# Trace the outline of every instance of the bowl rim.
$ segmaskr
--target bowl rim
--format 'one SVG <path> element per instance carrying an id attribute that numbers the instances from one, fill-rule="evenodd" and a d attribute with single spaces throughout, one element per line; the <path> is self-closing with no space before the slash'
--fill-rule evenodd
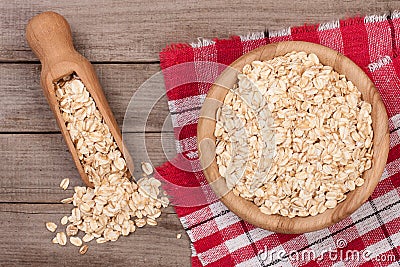
<path id="1" fill-rule="evenodd" d="M 330 226 L 346 218 L 360 207 L 371 195 L 378 183 L 385 167 L 389 149 L 389 136 L 388 119 L 385 107 L 377 90 L 372 82 L 363 70 L 347 57 L 332 49 L 318 44 L 300 41 L 286 41 L 265 45 L 250 51 L 237 59 L 226 69 L 222 72 L 211 87 L 202 106 L 197 127 L 197 141 L 200 163 L 207 181 L 220 200 L 233 212 L 242 219 L 258 227 L 275 232 L 282 233 L 296 234 L 319 230 Z M 237 72 L 242 70 L 243 66 L 255 60 L 267 60 L 282 55 L 292 51 L 303 51 L 309 53 L 315 53 L 319 58 L 322 64 L 331 66 L 338 72 L 354 83 L 360 91 L 363 99 L 372 104 L 372 120 L 374 152 L 371 169 L 364 172 L 362 176 L 365 180 L 364 185 L 346 194 L 347 198 L 335 207 L 315 216 L 299 217 L 290 218 L 279 215 L 267 215 L 261 212 L 258 207 L 252 202 L 234 194 L 232 190 L 228 190 L 224 179 L 219 175 L 218 168 L 215 158 L 215 138 L 214 134 L 215 124 L 215 111 L 220 106 L 228 90 L 237 80 L 237 76 L 232 78 Z"/>

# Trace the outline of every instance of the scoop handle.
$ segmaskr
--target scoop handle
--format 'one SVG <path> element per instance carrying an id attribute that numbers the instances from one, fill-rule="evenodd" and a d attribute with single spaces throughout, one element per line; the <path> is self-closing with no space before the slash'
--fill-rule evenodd
<path id="1" fill-rule="evenodd" d="M 72 56 L 78 56 L 73 44 L 71 32 L 71 28 L 65 18 L 57 13 L 48 11 L 35 16 L 29 22 L 26 29 L 26 37 L 29 44 L 33 51 L 40 60 L 42 65 L 46 65 L 49 67 L 63 60 L 70 60 Z"/>

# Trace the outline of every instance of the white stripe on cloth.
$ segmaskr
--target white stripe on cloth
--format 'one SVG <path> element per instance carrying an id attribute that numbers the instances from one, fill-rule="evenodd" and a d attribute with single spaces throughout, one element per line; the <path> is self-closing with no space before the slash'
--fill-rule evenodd
<path id="1" fill-rule="evenodd" d="M 321 230 L 313 232 L 306 233 L 304 234 L 309 244 L 314 244 L 310 247 L 315 253 L 317 257 L 321 255 L 321 253 L 327 250 L 328 249 L 335 249 L 336 245 L 334 240 L 331 235 L 331 233 L 328 228 L 326 228 Z M 326 237 L 325 239 L 321 240 L 321 237 Z"/>
<path id="2" fill-rule="evenodd" d="M 232 212 L 227 212 L 228 210 L 226 206 L 225 206 L 222 202 L 218 201 L 210 205 L 210 210 L 212 211 L 213 215 L 218 217 L 215 218 L 215 221 L 219 230 L 221 230 L 231 225 L 240 221 L 239 217 L 237 216 Z M 217 215 L 222 214 L 220 213 L 226 213 L 223 215 L 219 216 Z"/>
<path id="3" fill-rule="evenodd" d="M 197 48 L 213 45 L 215 44 L 215 40 L 214 42 L 213 40 L 199 37 L 197 41 L 198 42 L 193 42 L 189 44 L 194 48 Z"/>
<path id="4" fill-rule="evenodd" d="M 333 21 L 322 23 L 318 26 L 318 31 L 322 31 L 336 29 L 340 27 L 340 22 L 339 20 L 335 20 Z"/>
<path id="5" fill-rule="evenodd" d="M 382 254 L 387 252 L 394 248 L 387 242 L 389 241 L 385 238 L 383 238 L 383 239 L 371 245 L 366 247 L 365 250 L 367 250 L 371 252 L 372 253 L 371 258 L 375 258 Z M 396 247 L 400 246 L 400 232 L 393 234 L 391 237 L 394 247 Z"/>
<path id="6" fill-rule="evenodd" d="M 290 36 L 291 34 L 291 28 L 289 27 L 287 28 L 286 28 L 279 30 L 275 30 L 269 31 L 269 37 L 272 38 L 277 37 Z"/>
<path id="7" fill-rule="evenodd" d="M 241 42 L 249 41 L 253 40 L 257 40 L 265 38 L 265 33 L 263 32 L 252 32 L 254 33 L 250 33 L 246 35 L 241 35 L 239 36 L 241 40 Z"/>
<path id="8" fill-rule="evenodd" d="M 228 240 L 224 242 L 226 246 L 231 254 L 237 250 L 246 246 L 251 245 L 251 244 L 246 234 L 247 233 L 244 233 L 240 235 Z"/>
<path id="9" fill-rule="evenodd" d="M 341 22 L 337 21 L 333 21 L 335 22 L 330 22 L 327 24 L 321 24 L 318 31 L 317 30 L 318 37 L 319 35 L 320 44 L 331 48 L 341 53 L 345 52 L 344 51 L 343 41 L 341 31 L 339 27 Z"/>
<path id="10" fill-rule="evenodd" d="M 199 221 L 195 223 L 200 223 L 199 225 L 192 228 L 191 230 L 193 237 L 192 242 L 195 242 L 199 240 L 209 236 L 221 230 L 218 225 L 218 224 L 215 219 L 204 222 L 203 221 L 205 220 Z M 230 214 L 224 219 L 228 221 L 224 223 L 226 224 L 226 227 L 228 227 L 236 222 L 237 222 L 230 212 L 227 212 L 227 214 Z M 214 217 L 213 216 L 212 214 L 209 218 L 210 218 Z M 219 215 L 222 216 L 227 216 L 225 215 Z"/>
<path id="11" fill-rule="evenodd" d="M 380 225 L 378 221 L 376 216 L 368 216 L 374 214 L 374 210 L 372 208 L 370 203 L 366 202 L 355 212 L 351 215 L 351 217 L 354 222 L 357 222 L 355 226 L 356 226 L 357 230 L 361 237 L 368 232 L 379 227 Z"/>
<path id="12" fill-rule="evenodd" d="M 193 50 L 194 56 L 193 61 L 195 65 L 195 72 L 197 79 L 200 83 L 197 83 L 198 89 L 198 94 L 207 94 L 210 84 L 204 81 L 215 81 L 220 74 L 219 65 L 214 63 L 218 61 L 217 53 L 217 49 L 215 47 L 214 43 L 207 46 L 203 46 L 202 48 Z M 208 63 L 213 61 L 213 64 Z"/>
<path id="13" fill-rule="evenodd" d="M 198 256 L 197 255 L 197 252 L 194 247 L 193 243 L 190 243 L 191 256 L 194 257 Z"/>
<path id="14" fill-rule="evenodd" d="M 400 172 L 400 158 L 397 159 L 387 164 L 385 168 L 382 176 L 381 181 L 386 179 L 387 178 L 392 176 Z"/>
<path id="15" fill-rule="evenodd" d="M 171 116 L 173 127 L 176 128 L 182 127 L 188 125 L 197 123 L 199 118 L 200 113 L 200 109 L 192 109 L 194 110 L 190 110 L 178 113 L 172 114 Z"/>
<path id="16" fill-rule="evenodd" d="M 251 230 L 248 232 L 250 234 L 251 238 L 254 242 L 256 242 L 262 239 L 274 234 L 274 232 L 268 231 L 260 228 L 256 228 Z"/>
<path id="17" fill-rule="evenodd" d="M 400 113 L 395 115 L 390 118 L 389 119 L 389 124 L 392 128 L 392 130 L 399 128 L 400 128 Z"/>
<path id="18" fill-rule="evenodd" d="M 340 261 L 335 263 L 331 266 L 334 267 L 348 267 L 350 266 L 346 266 L 343 261 Z"/>
<path id="19" fill-rule="evenodd" d="M 391 63 L 392 62 L 392 58 L 391 60 L 390 56 L 384 56 L 379 58 L 374 62 L 370 62 L 372 63 L 368 64 L 368 69 L 372 72 L 373 72 L 382 67 Z"/>
<path id="20" fill-rule="evenodd" d="M 181 154 L 185 152 L 190 151 L 197 150 L 197 138 L 196 136 L 192 136 L 184 139 L 178 140 L 176 142 L 176 149 L 178 154 Z"/>
<path id="21" fill-rule="evenodd" d="M 360 221 L 356 225 L 358 231 L 361 237 L 368 232 L 380 227 L 380 223 L 376 216 L 370 216 L 369 215 L 376 213 L 372 207 L 370 202 L 366 202 L 355 212 L 351 216 L 353 222 Z M 396 189 L 395 189 L 382 196 L 373 200 L 373 204 L 375 205 L 376 209 L 380 211 L 379 215 L 384 223 L 388 223 L 397 217 L 397 211 L 400 204 L 395 205 L 391 207 L 386 210 L 383 210 L 385 207 L 391 205 L 399 200 L 399 196 Z M 363 218 L 369 216 L 369 217 L 363 220 Z"/>
<path id="22" fill-rule="evenodd" d="M 209 207 L 210 206 L 207 206 L 205 207 L 180 218 L 181 222 L 185 229 L 190 228 L 199 223 L 200 222 L 206 221 L 207 219 L 212 218 L 213 215 Z M 193 242 L 196 240 L 192 240 Z"/>
<path id="23" fill-rule="evenodd" d="M 171 113 L 177 113 L 185 111 L 188 109 L 199 108 L 201 108 L 203 102 L 206 97 L 206 94 L 200 94 L 202 95 L 197 95 L 179 99 L 173 100 L 168 101 L 168 103 L 169 109 Z"/>
<path id="24" fill-rule="evenodd" d="M 191 230 L 187 230 L 187 234 L 188 234 L 190 240 L 193 240 L 193 232 L 192 234 Z"/>
<path id="25" fill-rule="evenodd" d="M 390 148 L 392 148 L 400 144 L 400 129 L 399 129 L 395 131 L 390 134 Z"/>
<path id="26" fill-rule="evenodd" d="M 396 10 L 392 12 L 391 15 L 391 19 L 396 19 L 400 18 L 400 12 L 397 10 Z"/>
<path id="27" fill-rule="evenodd" d="M 256 48 L 254 40 L 255 42 L 256 40 L 259 45 L 261 45 L 261 42 L 264 46 L 266 44 L 265 35 L 265 33 L 263 32 L 255 32 L 257 33 L 252 33 L 245 36 L 240 36 L 240 37 L 242 44 L 242 48 L 243 54 L 244 54 Z"/>
<path id="28" fill-rule="evenodd" d="M 379 216 L 383 222 L 383 223 L 387 224 L 387 223 L 392 221 L 397 218 L 399 214 L 398 213 L 400 209 L 400 203 L 395 203 L 399 201 L 399 196 L 397 190 L 395 189 L 390 192 L 383 197 L 381 197 L 378 201 L 374 201 L 374 203 L 378 210 L 383 210 L 379 212 Z M 385 206 L 384 203 L 379 202 L 381 201 L 387 201 Z M 390 206 L 389 208 L 385 208 L 386 206 Z"/>
<path id="29" fill-rule="evenodd" d="M 254 257 L 246 261 L 240 263 L 235 266 L 238 267 L 250 267 L 248 266 L 254 267 L 252 266 L 256 267 L 260 267 L 262 266 L 259 259 L 256 257 Z"/>
<path id="30" fill-rule="evenodd" d="M 399 263 L 395 261 L 395 262 L 392 263 L 386 266 L 387 267 L 398 267 L 399 265 Z"/>
<path id="31" fill-rule="evenodd" d="M 267 237 L 274 233 L 261 229 L 257 228 L 245 233 L 244 233 L 234 238 L 229 239 L 227 240 L 223 243 L 225 247 L 229 250 L 230 254 L 231 254 L 240 249 L 247 246 L 251 245 L 250 240 L 254 243 L 262 239 Z M 205 252 L 199 253 L 199 258 L 203 258 L 203 254 L 208 255 L 212 253 L 211 249 Z M 280 245 L 272 249 L 276 251 L 280 251 L 285 249 Z M 253 261 L 260 263 L 258 258 L 256 256 Z M 220 258 L 215 257 L 212 262 L 219 260 Z M 271 248 L 265 248 L 267 249 L 271 249 Z M 250 239 L 249 238 L 250 235 Z"/>
<path id="32" fill-rule="evenodd" d="M 203 192 L 208 192 L 210 188 L 209 189 L 209 185 L 206 179 L 205 178 L 204 173 L 199 171 L 200 172 L 195 172 L 195 176 L 197 180 L 200 184 Z M 193 168 L 196 168 L 197 170 L 201 170 L 200 161 L 198 160 L 193 160 L 195 161 L 191 161 Z M 212 198 L 208 199 L 208 203 L 211 203 L 215 201 L 215 193 L 214 195 L 211 202 L 210 199 Z"/>
<path id="33" fill-rule="evenodd" d="M 212 248 L 211 249 L 204 252 L 198 254 L 199 260 L 203 263 L 201 264 L 206 265 L 214 262 L 224 257 L 229 254 L 229 250 L 228 249 L 225 245 L 224 243 L 221 244 Z"/>
<path id="34" fill-rule="evenodd" d="M 400 199 L 399 195 L 396 189 L 394 189 L 390 191 L 379 197 L 375 199 L 373 199 L 373 203 L 377 210 L 380 210 L 394 203 Z M 385 224 L 387 222 L 386 220 Z"/>
<path id="35" fill-rule="evenodd" d="M 364 22 L 366 25 L 370 23 L 382 22 L 383 21 L 387 20 L 387 18 L 388 14 L 383 14 L 381 15 L 372 15 L 364 17 Z"/>
<path id="36" fill-rule="evenodd" d="M 224 229 L 229 227 L 233 224 L 239 222 L 240 220 L 235 214 L 227 210 L 225 206 L 221 202 L 217 202 L 210 205 L 210 209 L 214 216 L 220 215 L 213 220 L 197 226 L 190 230 L 190 238 L 192 242 L 196 242 L 196 241 L 211 235 Z M 243 247 L 251 244 L 250 239 L 254 242 L 256 242 L 274 233 L 258 228 L 253 229 L 234 238 L 229 239 L 223 242 L 223 246 L 231 253 Z M 211 263 L 208 259 L 209 254 L 213 253 L 214 248 L 209 250 L 198 254 L 199 259 L 203 262 Z M 219 260 L 218 255 L 222 257 L 226 255 L 216 254 L 212 260 L 212 262 Z M 182 222 L 184 226 L 188 225 L 187 221 L 186 219 Z M 226 213 L 220 216 L 222 213 Z M 200 220 L 196 222 L 197 224 Z M 207 213 L 210 211 L 206 211 Z"/>

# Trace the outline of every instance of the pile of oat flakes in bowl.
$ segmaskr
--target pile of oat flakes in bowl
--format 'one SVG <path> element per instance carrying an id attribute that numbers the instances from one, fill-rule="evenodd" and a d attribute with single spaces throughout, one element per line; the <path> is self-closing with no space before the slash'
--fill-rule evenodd
<path id="1" fill-rule="evenodd" d="M 245 66 L 238 76 L 238 82 L 226 95 L 223 106 L 217 111 L 217 121 L 215 130 L 217 162 L 221 176 L 225 178 L 229 189 L 233 190 L 234 194 L 254 202 L 264 214 L 278 214 L 292 218 L 296 216 L 314 216 L 332 208 L 346 199 L 347 193 L 364 184 L 363 172 L 371 168 L 373 152 L 373 136 L 371 112 L 373 106 L 361 99 L 361 93 L 352 82 L 347 80 L 345 76 L 338 73 L 330 66 L 323 66 L 316 55 L 303 52 L 293 52 L 265 61 L 255 61 Z"/>

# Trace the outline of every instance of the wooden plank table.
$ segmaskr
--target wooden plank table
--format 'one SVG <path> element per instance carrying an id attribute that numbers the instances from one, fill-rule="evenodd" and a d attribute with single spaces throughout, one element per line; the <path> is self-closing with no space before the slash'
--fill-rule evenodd
<path id="1" fill-rule="evenodd" d="M 77 248 L 70 245 L 62 248 L 51 243 L 52 234 L 43 228 L 46 221 L 57 221 L 70 212 L 70 207 L 59 203 L 60 199 L 71 195 L 72 189 L 63 192 L 58 186 L 62 178 L 71 177 L 72 186 L 82 184 L 39 85 L 40 64 L 25 41 L 24 30 L 29 18 L 43 11 L 52 10 L 64 15 L 71 24 L 76 49 L 93 62 L 112 109 L 120 126 L 131 96 L 143 82 L 159 70 L 158 52 L 169 43 L 194 41 L 198 37 L 212 38 L 216 37 L 225 38 L 235 34 L 278 29 L 292 25 L 321 22 L 358 15 L 381 13 L 400 8 L 398 1 L 378 0 L 365 0 L 342 1 L 320 0 L 307 2 L 286 0 L 276 1 L 221 1 L 171 1 L 167 0 L 151 1 L 101 1 L 78 0 L 61 1 L 45 0 L 40 1 L 11 0 L 0 2 L 0 155 L 0 266 L 33 266 L 87 266 L 93 264 L 100 266 L 190 266 L 190 253 L 189 242 L 172 207 L 167 208 L 156 227 L 146 227 L 125 238 L 121 238 L 116 242 L 104 244 L 91 244 L 87 255 L 79 256 Z M 129 129 L 133 145 L 145 135 L 149 141 L 147 149 L 154 164 L 162 164 L 166 159 L 160 145 L 161 128 L 169 113 L 164 97 L 153 110 L 157 116 L 151 116 L 144 133 L 134 125 Z M 166 136 L 171 140 L 167 153 L 173 153 L 172 133 L 166 132 Z M 153 100 L 148 96 L 140 105 L 144 106 Z M 140 161 L 141 153 L 132 156 Z M 181 240 L 176 238 L 177 233 L 183 233 Z"/>

